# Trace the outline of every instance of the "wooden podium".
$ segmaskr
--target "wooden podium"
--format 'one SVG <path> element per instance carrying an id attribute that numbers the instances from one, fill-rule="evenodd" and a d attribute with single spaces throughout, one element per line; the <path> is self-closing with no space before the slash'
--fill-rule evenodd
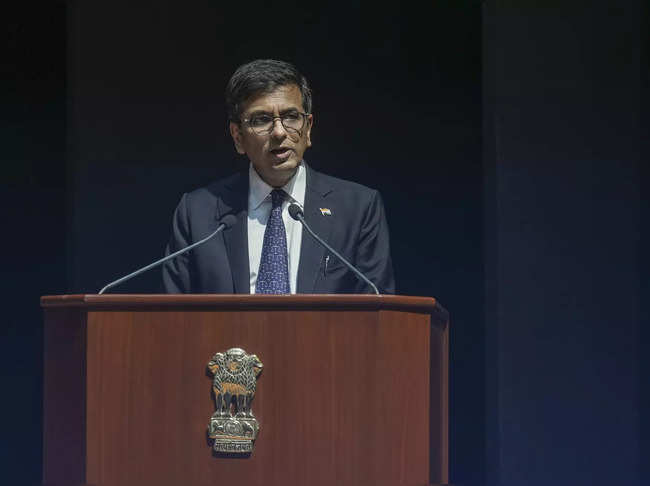
<path id="1" fill-rule="evenodd" d="M 232 486 L 419 486 L 448 483 L 448 329 L 446 314 L 432 298 L 364 295 L 302 295 L 280 296 L 240 295 L 115 295 L 46 296 L 40 300 L 45 314 L 44 405 L 44 485 L 49 486 Z M 242 456 L 213 453 L 206 428 L 215 409 L 211 376 L 205 367 L 215 353 L 235 347 L 257 355 L 263 363 L 252 408 L 261 428 L 251 454 Z"/>

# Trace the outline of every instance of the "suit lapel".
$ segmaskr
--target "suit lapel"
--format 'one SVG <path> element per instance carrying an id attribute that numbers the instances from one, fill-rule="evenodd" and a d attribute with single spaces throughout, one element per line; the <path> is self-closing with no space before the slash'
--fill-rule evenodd
<path id="1" fill-rule="evenodd" d="M 232 274 L 234 291 L 239 294 L 250 293 L 250 276 L 247 232 L 248 220 L 247 216 L 248 198 L 248 176 L 243 174 L 226 184 L 223 197 L 218 199 L 219 213 L 216 217 L 220 218 L 229 213 L 236 215 L 237 221 L 234 225 L 223 232 L 224 240 Z"/>
<path id="2" fill-rule="evenodd" d="M 307 172 L 304 213 L 306 222 L 314 232 L 328 242 L 332 226 L 332 217 L 323 215 L 319 209 L 326 207 L 325 201 L 327 196 L 332 190 L 331 186 L 327 185 L 319 173 L 308 167 Z M 297 293 L 313 293 L 320 269 L 325 250 L 307 231 L 303 229 L 301 244 L 300 260 L 297 281 Z"/>

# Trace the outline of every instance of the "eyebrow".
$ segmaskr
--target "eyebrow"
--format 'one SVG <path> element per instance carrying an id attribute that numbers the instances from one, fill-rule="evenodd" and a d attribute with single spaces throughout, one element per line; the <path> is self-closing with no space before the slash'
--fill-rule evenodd
<path id="1" fill-rule="evenodd" d="M 273 116 L 273 113 L 268 111 L 262 110 L 256 110 L 252 112 L 246 117 L 249 118 L 259 115 L 264 115 Z M 287 108 L 289 109 L 282 110 L 279 112 L 280 116 L 291 112 L 299 112 L 301 111 L 297 108 Z"/>

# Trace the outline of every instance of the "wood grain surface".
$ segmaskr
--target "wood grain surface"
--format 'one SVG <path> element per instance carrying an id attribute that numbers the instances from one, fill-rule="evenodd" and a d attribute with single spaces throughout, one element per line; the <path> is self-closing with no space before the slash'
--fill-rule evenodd
<path id="1" fill-rule="evenodd" d="M 311 308 L 301 296 L 260 299 L 255 296 L 181 296 L 173 305 L 160 296 L 150 299 L 122 295 L 63 298 L 43 298 L 46 314 L 46 338 L 47 366 L 60 367 L 60 372 L 46 375 L 46 415 L 51 426 L 66 401 L 76 412 L 65 417 L 86 435 L 82 439 L 78 432 L 68 440 L 46 432 L 46 462 L 57 463 L 52 451 L 73 446 L 62 455 L 79 462 L 69 475 L 54 466 L 45 469 L 45 482 L 91 483 L 96 486 L 169 485 L 207 486 L 217 484 L 266 485 L 414 486 L 447 481 L 447 383 L 446 378 L 447 326 L 431 326 L 430 312 L 436 301 L 421 298 L 408 302 L 359 295 L 348 301 L 330 296 L 315 297 Z M 252 455 L 243 457 L 225 457 L 212 454 L 205 430 L 215 408 L 206 364 L 215 352 L 240 347 L 262 359 L 265 368 L 259 378 L 253 409 L 261 427 Z M 55 358 L 71 345 L 48 336 L 62 336 L 74 330 L 86 343 L 73 353 Z M 78 369 L 82 370 L 68 378 L 65 370 Z M 68 382 L 63 391 L 58 391 L 58 383 Z"/>

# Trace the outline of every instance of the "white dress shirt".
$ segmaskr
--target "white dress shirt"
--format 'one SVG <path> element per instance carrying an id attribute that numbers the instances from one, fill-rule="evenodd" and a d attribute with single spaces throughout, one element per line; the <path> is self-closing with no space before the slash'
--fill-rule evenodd
<path id="1" fill-rule="evenodd" d="M 274 188 L 262 180 L 251 163 L 249 169 L 248 222 L 248 241 L 250 277 L 250 293 L 254 295 L 259 268 L 266 226 L 272 207 L 270 193 Z M 289 278 L 290 290 L 292 294 L 296 293 L 298 269 L 300 256 L 302 233 L 302 225 L 288 214 L 288 207 L 294 201 L 304 208 L 306 184 L 306 170 L 302 162 L 293 178 L 282 188 L 287 194 L 282 207 L 282 217 L 286 231 L 288 255 Z"/>

